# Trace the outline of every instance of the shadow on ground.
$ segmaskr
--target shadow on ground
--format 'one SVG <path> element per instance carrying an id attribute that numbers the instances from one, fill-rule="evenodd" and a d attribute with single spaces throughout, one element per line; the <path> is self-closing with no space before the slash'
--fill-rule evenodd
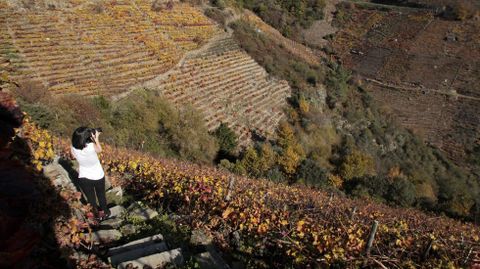
<path id="1" fill-rule="evenodd" d="M 70 216 L 70 210 L 68 204 L 61 198 L 49 179 L 33 171 L 27 164 L 31 158 L 31 153 L 25 140 L 15 134 L 14 129 L 21 126 L 23 115 L 10 96 L 0 90 L 0 220 L 0 268 L 67 268 L 67 261 L 60 259 L 61 252 L 54 235 L 54 220 L 60 216 Z"/>

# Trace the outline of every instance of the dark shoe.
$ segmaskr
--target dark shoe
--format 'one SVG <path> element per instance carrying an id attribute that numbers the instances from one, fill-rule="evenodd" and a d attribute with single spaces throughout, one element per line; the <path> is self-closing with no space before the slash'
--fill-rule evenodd
<path id="1" fill-rule="evenodd" d="M 111 216 L 111 212 L 108 208 L 104 211 L 105 213 L 105 217 L 108 218 Z"/>
<path id="2" fill-rule="evenodd" d="M 111 214 L 110 210 L 107 209 L 106 211 L 100 210 L 98 213 L 98 217 L 99 221 L 101 221 L 105 220 L 109 218 Z"/>
<path id="3" fill-rule="evenodd" d="M 95 213 L 91 212 L 88 212 L 86 215 L 87 220 L 87 224 L 91 226 L 96 226 L 98 225 L 98 221 L 96 220 L 94 216 L 95 216 Z"/>

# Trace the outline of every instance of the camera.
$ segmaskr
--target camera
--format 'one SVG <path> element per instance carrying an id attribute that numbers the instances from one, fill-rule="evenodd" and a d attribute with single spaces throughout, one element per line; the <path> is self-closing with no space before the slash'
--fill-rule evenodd
<path id="1" fill-rule="evenodd" d="M 87 137 L 87 142 L 92 143 L 94 142 L 92 138 L 92 136 L 98 132 L 100 133 L 102 132 L 102 128 L 100 127 L 96 128 L 88 128 L 86 131 L 88 135 L 87 134 L 88 139 Z"/>

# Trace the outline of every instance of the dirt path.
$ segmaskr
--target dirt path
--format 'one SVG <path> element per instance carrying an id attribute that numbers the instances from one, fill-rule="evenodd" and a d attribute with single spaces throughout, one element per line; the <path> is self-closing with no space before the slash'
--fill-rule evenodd
<path id="1" fill-rule="evenodd" d="M 430 93 L 442 94 L 443 95 L 450 96 L 456 98 L 461 98 L 473 100 L 478 101 L 480 101 L 480 98 L 465 95 L 459 94 L 455 92 L 446 92 L 439 90 L 426 88 L 421 86 L 415 87 L 408 86 L 404 86 L 387 82 L 380 81 L 375 79 L 367 78 L 366 77 L 366 81 L 385 87 L 395 89 L 412 91 Z"/>
<path id="2" fill-rule="evenodd" d="M 334 18 L 334 15 L 336 11 L 336 6 L 341 0 L 328 0 L 324 9 L 324 19 L 316 21 L 313 24 L 310 28 L 303 31 L 303 35 L 308 43 L 314 45 L 324 46 L 328 44 L 328 40 L 323 38 L 329 35 L 335 33 L 339 30 L 337 28 L 332 26 L 332 22 Z"/>

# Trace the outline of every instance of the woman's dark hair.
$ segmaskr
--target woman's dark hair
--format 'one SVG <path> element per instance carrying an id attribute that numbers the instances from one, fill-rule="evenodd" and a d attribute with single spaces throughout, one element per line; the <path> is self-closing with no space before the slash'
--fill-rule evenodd
<path id="1" fill-rule="evenodd" d="M 72 146 L 77 149 L 81 150 L 86 147 L 87 143 L 91 142 L 90 139 L 92 132 L 91 133 L 91 128 L 85 127 L 78 127 L 74 132 L 72 136 Z"/>

